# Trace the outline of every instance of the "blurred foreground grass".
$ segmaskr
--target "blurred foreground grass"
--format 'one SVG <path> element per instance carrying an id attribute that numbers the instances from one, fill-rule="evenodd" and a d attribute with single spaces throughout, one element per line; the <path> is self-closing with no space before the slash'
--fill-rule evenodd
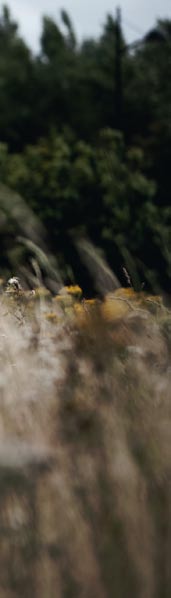
<path id="1" fill-rule="evenodd" d="M 130 289 L 120 289 L 107 295 L 104 301 L 83 300 L 80 287 L 64 287 L 55 298 L 45 288 L 38 288 L 34 293 L 10 288 L 2 292 L 0 298 L 0 540 L 0 598 L 134 598 L 171 598 L 171 572 L 170 568 L 171 538 L 171 372 L 170 362 L 171 342 L 171 311 L 164 306 L 161 298 L 137 294 Z"/>

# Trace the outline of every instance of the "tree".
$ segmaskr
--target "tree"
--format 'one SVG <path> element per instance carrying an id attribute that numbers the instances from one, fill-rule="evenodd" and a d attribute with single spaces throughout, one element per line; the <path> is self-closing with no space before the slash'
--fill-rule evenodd
<path id="1" fill-rule="evenodd" d="M 33 74 L 33 66 L 31 54 L 26 45 L 18 35 L 18 28 L 15 22 L 11 18 L 10 13 L 7 7 L 3 7 L 0 19 L 0 133 L 2 141 L 7 141 L 13 149 L 20 148 L 23 144 L 23 137 L 25 142 L 29 140 L 30 136 L 31 108 L 31 101 Z"/>
<path id="2" fill-rule="evenodd" d="M 125 113 L 125 125 L 126 137 L 128 144 L 137 143 L 144 149 L 146 157 L 146 174 L 156 179 L 158 190 L 156 200 L 160 205 L 168 205 L 170 201 L 171 188 L 170 183 L 171 137 L 171 88 L 170 79 L 171 57 L 171 45 L 170 22 L 166 21 L 159 21 L 156 27 L 142 41 L 141 45 L 126 57 L 124 65 Z"/>
<path id="3" fill-rule="evenodd" d="M 143 171 L 144 158 L 141 150 L 137 148 L 126 150 L 122 134 L 106 128 L 99 135 L 96 146 L 92 147 L 88 144 L 73 137 L 69 132 L 62 135 L 51 135 L 48 139 L 43 139 L 35 146 L 28 146 L 22 155 L 17 154 L 9 155 L 7 149 L 2 146 L 0 155 L 1 171 L 3 175 L 3 181 L 10 187 L 20 192 L 26 199 L 28 204 L 34 211 L 46 228 L 49 245 L 54 253 L 59 253 L 64 261 L 75 269 L 76 265 L 76 259 L 73 241 L 75 235 L 83 234 L 104 249 L 112 267 L 118 276 L 122 277 L 122 265 L 124 264 L 130 272 L 135 287 L 140 288 L 142 277 L 149 261 L 149 252 L 153 256 L 156 248 L 160 256 L 159 265 L 163 263 L 162 253 L 164 246 L 163 242 L 168 236 L 167 219 L 162 220 L 159 210 L 154 204 L 155 185 L 153 181 L 148 181 Z M 159 231 L 160 239 L 160 245 L 156 239 L 155 229 Z M 152 258 L 151 269 L 155 270 L 155 263 Z M 165 271 L 166 269 L 166 254 L 165 256 Z"/>

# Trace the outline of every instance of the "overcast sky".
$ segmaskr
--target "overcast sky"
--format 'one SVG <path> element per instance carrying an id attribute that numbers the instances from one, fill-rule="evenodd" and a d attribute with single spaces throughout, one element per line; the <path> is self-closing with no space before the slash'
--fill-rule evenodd
<path id="1" fill-rule="evenodd" d="M 154 25 L 157 18 L 171 18 L 171 0 L 121 0 L 115 3 L 115 0 L 17 0 L 6 0 L 6 4 L 9 6 L 12 15 L 20 25 L 20 32 L 32 49 L 37 52 L 39 47 L 39 40 L 41 28 L 41 19 L 44 14 L 51 16 L 59 21 L 60 9 L 65 8 L 71 17 L 79 40 L 86 37 L 96 36 L 101 32 L 105 19 L 107 13 L 115 15 L 116 6 L 120 6 L 122 10 L 123 27 L 126 39 L 130 42 L 136 39 Z"/>

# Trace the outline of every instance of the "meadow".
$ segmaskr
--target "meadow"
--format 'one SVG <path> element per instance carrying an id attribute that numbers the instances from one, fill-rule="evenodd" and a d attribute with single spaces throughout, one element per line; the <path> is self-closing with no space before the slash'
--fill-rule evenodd
<path id="1" fill-rule="evenodd" d="M 171 598 L 171 362 L 171 311 L 170 292 L 171 270 L 171 125 L 171 19 L 160 19 L 132 47 L 125 38 L 120 10 L 106 16 L 98 38 L 77 40 L 71 16 L 63 9 L 56 20 L 45 14 L 42 19 L 38 54 L 28 47 L 8 7 L 0 8 L 0 285 L 0 598 Z"/>
<path id="2" fill-rule="evenodd" d="M 0 310 L 0 543 L 0 598 L 133 598 L 169 598 L 171 594 L 170 554 L 171 550 L 171 443 L 170 433 L 171 413 L 170 391 L 171 381 L 170 353 L 171 349 L 171 311 L 161 298 L 120 288 L 103 299 L 84 300 L 79 286 L 63 287 L 57 295 L 53 295 L 44 287 L 38 287 L 33 291 L 18 289 L 1 281 Z"/>

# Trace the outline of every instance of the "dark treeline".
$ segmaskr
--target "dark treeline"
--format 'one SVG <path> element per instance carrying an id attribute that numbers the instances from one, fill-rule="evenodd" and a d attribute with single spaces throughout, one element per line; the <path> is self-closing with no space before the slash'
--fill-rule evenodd
<path id="1" fill-rule="evenodd" d="M 119 17 L 107 16 L 101 36 L 97 39 L 90 39 L 78 44 L 72 23 L 67 13 L 62 10 L 60 27 L 52 18 L 44 17 L 43 21 L 39 56 L 34 56 L 21 37 L 7 7 L 2 7 L 0 25 L 0 180 L 14 191 L 18 190 L 46 227 L 49 249 L 58 257 L 62 273 L 67 280 L 80 282 L 80 267 L 73 241 L 76 235 L 86 235 L 103 250 L 110 264 L 123 283 L 122 267 L 126 267 L 137 290 L 143 283 L 156 292 L 162 288 L 169 292 L 171 273 L 171 105 L 171 20 L 158 21 L 150 32 L 133 47 L 128 46 L 124 38 Z M 9 266 L 11 250 L 16 233 L 14 224 L 5 216 L 5 205 L 1 212 L 0 225 L 2 235 L 1 268 Z M 17 258 L 22 260 L 22 250 L 18 248 Z"/>

